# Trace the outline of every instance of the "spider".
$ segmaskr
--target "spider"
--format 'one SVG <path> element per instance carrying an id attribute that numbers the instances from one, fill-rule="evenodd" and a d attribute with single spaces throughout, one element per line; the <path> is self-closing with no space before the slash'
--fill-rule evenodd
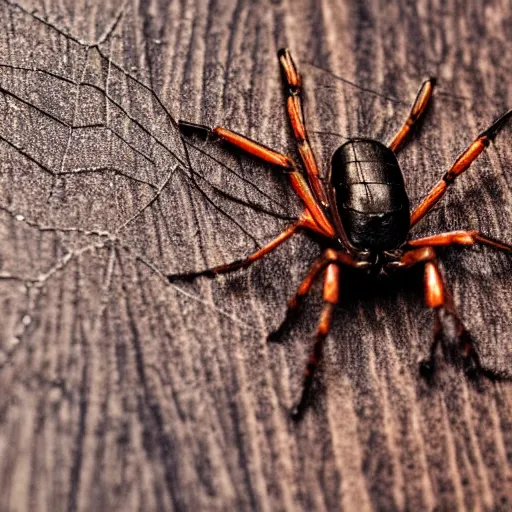
<path id="1" fill-rule="evenodd" d="M 410 229 L 427 215 L 455 181 L 485 149 L 512 115 L 512 109 L 505 113 L 475 139 L 412 212 L 396 155 L 424 113 L 432 95 L 436 80 L 431 77 L 422 83 L 406 121 L 386 146 L 375 139 L 351 138 L 333 153 L 327 179 L 321 177 L 306 131 L 301 96 L 301 79 L 289 50 L 285 48 L 278 52 L 286 99 L 286 109 L 307 179 L 302 175 L 295 160 L 223 127 L 212 128 L 183 121 L 178 122 L 182 134 L 226 143 L 285 172 L 294 191 L 304 204 L 302 216 L 265 246 L 244 259 L 198 272 L 168 275 L 170 281 L 191 280 L 200 276 L 212 277 L 246 267 L 263 257 L 299 231 L 305 231 L 319 239 L 324 252 L 314 262 L 289 303 L 285 317 L 279 328 L 268 336 L 271 341 L 279 337 L 317 278 L 324 274 L 323 295 L 324 304 L 316 330 L 314 343 L 306 365 L 301 396 L 291 415 L 299 419 L 306 407 L 315 372 L 322 357 L 324 343 L 330 327 L 334 308 L 339 301 L 340 273 L 343 268 L 350 267 L 369 274 L 388 274 L 420 264 L 424 266 L 425 303 L 434 311 L 434 332 L 429 358 L 421 363 L 422 374 L 432 375 L 435 367 L 435 354 L 443 335 L 442 310 L 454 319 L 458 343 L 456 348 L 468 374 L 491 373 L 481 367 L 475 344 L 453 306 L 437 261 L 435 248 L 443 246 L 484 244 L 503 251 L 512 251 L 511 245 L 495 240 L 475 230 L 455 231 L 414 239 L 409 238 Z"/>

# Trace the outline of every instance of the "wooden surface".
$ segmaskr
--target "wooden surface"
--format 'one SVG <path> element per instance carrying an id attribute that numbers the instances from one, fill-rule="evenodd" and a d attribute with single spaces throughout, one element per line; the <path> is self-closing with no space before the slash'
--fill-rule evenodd
<path id="1" fill-rule="evenodd" d="M 284 179 L 267 167 L 201 142 L 186 155 L 172 121 L 178 118 L 233 128 L 281 151 L 296 154 L 285 116 L 276 49 L 286 45 L 292 50 L 304 79 L 307 121 L 322 169 L 345 136 L 370 136 L 386 142 L 400 125 L 423 77 L 438 76 L 436 96 L 418 135 L 399 156 L 411 198 L 416 203 L 470 141 L 512 103 L 512 16 L 509 2 L 385 2 L 285 1 L 75 1 L 0 0 L 0 511 L 49 510 L 512 510 L 512 383 L 470 383 L 461 372 L 441 362 L 434 384 L 429 386 L 418 375 L 418 361 L 428 353 L 433 315 L 423 306 L 421 272 L 409 272 L 402 282 L 374 284 L 348 279 L 327 346 L 312 405 L 301 424 L 291 423 L 287 410 L 300 395 L 302 372 L 320 307 L 318 287 L 293 330 L 280 344 L 266 344 L 266 335 L 280 323 L 290 297 L 319 248 L 300 235 L 249 270 L 211 281 L 168 285 L 166 273 L 197 270 L 239 258 L 274 237 L 301 208 Z M 493 370 L 512 372 L 511 258 L 482 248 L 443 251 L 444 270 L 462 317 L 480 344 L 482 362 Z M 414 234 L 473 227 L 512 244 L 512 129 L 508 127 Z"/>

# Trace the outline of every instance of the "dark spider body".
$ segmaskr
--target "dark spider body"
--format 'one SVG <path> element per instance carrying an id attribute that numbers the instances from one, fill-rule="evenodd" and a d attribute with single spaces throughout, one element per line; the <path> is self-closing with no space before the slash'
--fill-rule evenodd
<path id="1" fill-rule="evenodd" d="M 471 143 L 419 204 L 411 212 L 403 177 L 396 155 L 425 111 L 431 97 L 435 82 L 433 78 L 423 81 L 406 121 L 387 145 L 375 140 L 355 138 L 340 146 L 333 154 L 327 179 L 321 177 L 306 131 L 301 98 L 301 80 L 289 50 L 283 49 L 277 52 L 284 84 L 287 113 L 304 169 L 291 158 L 242 135 L 222 127 L 213 128 L 181 121 L 179 125 L 183 136 L 197 135 L 222 142 L 278 168 L 288 176 L 291 186 L 304 205 L 301 217 L 263 247 L 243 259 L 197 272 L 169 275 L 170 281 L 214 276 L 247 267 L 272 251 L 300 230 L 320 238 L 323 252 L 312 264 L 308 273 L 289 302 L 286 317 L 277 330 L 269 335 L 269 340 L 278 339 L 318 277 L 324 275 L 323 296 L 324 305 L 315 334 L 315 341 L 306 365 L 302 394 L 293 415 L 300 418 L 306 407 L 315 372 L 323 353 L 323 345 L 330 327 L 334 308 L 339 301 L 341 273 L 349 268 L 363 270 L 372 276 L 387 274 L 389 269 L 407 269 L 418 264 L 424 267 L 425 304 L 434 312 L 434 335 L 429 358 L 422 363 L 422 372 L 431 375 L 435 367 L 436 349 L 443 340 L 442 311 L 452 316 L 456 323 L 457 351 L 467 373 L 496 377 L 494 373 L 481 366 L 474 342 L 457 314 L 437 260 L 436 247 L 483 245 L 511 253 L 512 245 L 492 239 L 476 230 L 454 231 L 416 238 L 411 237 L 409 230 L 429 213 L 458 177 L 463 174 L 485 149 L 512 116 L 512 110 L 505 113 Z"/>
<path id="2" fill-rule="evenodd" d="M 370 253 L 369 261 L 383 260 L 377 257 L 380 253 L 395 249 L 404 243 L 408 234 L 410 221 L 409 202 L 399 164 L 393 151 L 378 141 L 369 139 L 351 139 L 335 151 L 332 157 L 330 173 L 328 179 L 334 201 L 331 201 L 331 216 L 339 219 L 349 243 L 358 251 Z"/>

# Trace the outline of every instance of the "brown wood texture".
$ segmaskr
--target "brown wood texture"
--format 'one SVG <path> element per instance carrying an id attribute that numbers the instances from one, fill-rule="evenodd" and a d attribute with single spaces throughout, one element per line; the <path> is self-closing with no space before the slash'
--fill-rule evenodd
<path id="1" fill-rule="evenodd" d="M 365 136 L 388 141 L 402 123 L 423 77 L 438 76 L 433 102 L 418 133 L 399 156 L 413 205 L 423 196 L 474 137 L 512 104 L 512 13 L 509 1 L 283 1 L 0 0 L 0 511 L 51 510 L 511 510 L 512 506 L 512 382 L 473 384 L 440 356 L 439 372 L 430 386 L 419 376 L 418 361 L 429 353 L 433 315 L 423 304 L 422 272 L 410 271 L 400 281 L 378 283 L 347 276 L 316 383 L 314 402 L 301 423 L 290 422 L 288 410 L 300 395 L 304 367 L 321 306 L 321 286 L 316 286 L 293 330 L 278 344 L 266 344 L 266 337 L 282 320 L 287 303 L 319 251 L 316 243 L 298 235 L 250 269 L 228 276 L 169 285 L 165 274 L 198 270 L 242 257 L 273 238 L 301 208 L 284 177 L 270 167 L 195 140 L 188 159 L 173 123 L 178 118 L 236 130 L 282 152 L 298 157 L 287 122 L 276 52 L 282 45 L 290 47 L 304 80 L 307 123 L 318 160 L 324 172 L 334 149 L 348 137 Z M 443 268 L 463 320 L 478 341 L 483 365 L 498 371 L 512 373 L 511 257 L 483 248 L 440 250 Z M 457 183 L 432 214 L 413 229 L 417 235 L 473 228 L 512 244 L 512 130 L 510 125 Z"/>

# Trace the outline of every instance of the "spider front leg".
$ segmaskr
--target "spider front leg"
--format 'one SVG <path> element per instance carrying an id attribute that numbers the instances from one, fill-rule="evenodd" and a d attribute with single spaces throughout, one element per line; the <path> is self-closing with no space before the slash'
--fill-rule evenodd
<path id="1" fill-rule="evenodd" d="M 292 159 L 242 135 L 227 129 L 220 127 L 210 128 L 206 126 L 190 123 L 183 121 L 179 121 L 179 126 L 182 133 L 186 136 L 197 134 L 205 140 L 209 137 L 215 140 L 226 142 L 234 148 L 238 149 L 261 160 L 277 167 L 282 168 L 289 178 L 291 186 L 296 194 L 302 201 L 306 209 L 305 214 L 311 218 L 310 227 L 314 228 L 313 223 L 318 228 L 317 230 L 329 237 L 333 237 L 335 234 L 334 228 L 329 220 L 301 174 L 298 171 L 295 164 Z"/>
<path id="2" fill-rule="evenodd" d="M 328 199 L 320 175 L 314 154 L 310 145 L 305 125 L 301 96 L 301 80 L 294 62 L 288 49 L 284 48 L 278 51 L 278 57 L 282 72 L 283 81 L 285 85 L 286 102 L 286 106 L 292 130 L 298 146 L 298 149 L 307 172 L 308 181 L 313 191 L 315 197 L 324 207 L 328 206 Z"/>
<path id="3" fill-rule="evenodd" d="M 272 342 L 278 341 L 294 319 L 298 309 L 304 298 L 306 297 L 315 281 L 325 269 L 328 264 L 336 259 L 335 252 L 329 249 L 316 260 L 311 266 L 306 276 L 299 286 L 293 297 L 289 300 L 284 320 L 282 322 L 276 330 L 271 332 L 268 336 L 267 341 Z"/>
<path id="4" fill-rule="evenodd" d="M 300 285 L 295 295 L 290 299 L 285 319 L 279 328 L 269 335 L 269 341 L 274 341 L 288 325 L 302 300 L 309 292 L 315 280 L 325 271 L 323 294 L 324 305 L 315 335 L 315 342 L 309 356 L 305 371 L 301 397 L 291 412 L 292 419 L 298 420 L 302 417 L 308 405 L 315 373 L 323 354 L 323 346 L 330 327 L 334 307 L 339 302 L 340 269 L 341 265 L 359 269 L 368 268 L 370 262 L 354 260 L 349 254 L 329 248 L 314 262 L 305 278 Z"/>
<path id="5" fill-rule="evenodd" d="M 459 176 L 466 171 L 496 136 L 506 123 L 512 116 L 512 110 L 509 110 L 498 119 L 486 130 L 480 134 L 477 138 L 464 152 L 455 162 L 442 178 L 431 190 L 427 195 L 411 214 L 410 227 L 414 226 L 418 222 L 430 212 L 435 205 L 444 195 L 449 187 L 456 179 Z"/>
<path id="6" fill-rule="evenodd" d="M 408 241 L 408 245 L 412 247 L 423 247 L 412 252 L 429 249 L 433 246 L 445 246 L 458 245 L 471 246 L 477 243 L 508 252 L 512 252 L 512 246 L 503 242 L 490 238 L 475 230 L 469 231 L 454 231 Z M 436 349 L 442 336 L 442 328 L 439 315 L 439 307 L 445 307 L 444 303 L 437 306 L 439 299 L 446 295 L 441 275 L 434 263 L 428 262 L 425 268 L 426 301 L 428 306 L 435 308 L 436 315 L 434 329 L 434 340 L 430 353 L 430 358 L 422 363 L 421 370 L 424 375 L 431 375 L 435 367 L 435 355 Z M 464 362 L 466 373 L 475 376 L 479 374 L 484 375 L 491 379 L 506 378 L 482 367 L 473 342 L 469 333 L 464 327 L 460 319 L 451 307 L 450 313 L 457 320 L 459 344 L 462 348 Z"/>
<path id="7" fill-rule="evenodd" d="M 407 138 L 410 133 L 423 115 L 431 98 L 435 82 L 435 78 L 429 78 L 422 83 L 407 118 L 402 126 L 395 135 L 388 145 L 390 149 L 397 153 Z"/>

